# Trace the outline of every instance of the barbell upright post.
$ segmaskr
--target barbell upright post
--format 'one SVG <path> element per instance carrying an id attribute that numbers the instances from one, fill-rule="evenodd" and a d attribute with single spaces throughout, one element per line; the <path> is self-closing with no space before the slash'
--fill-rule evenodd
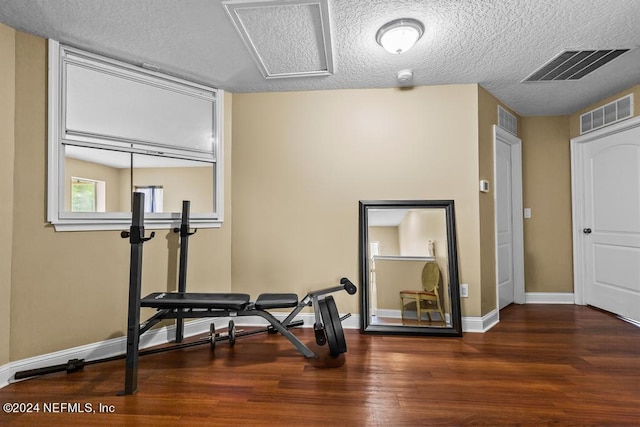
<path id="1" fill-rule="evenodd" d="M 179 267 L 178 288 L 178 292 L 182 293 L 186 292 L 187 266 L 188 255 L 189 227 L 190 201 L 184 200 L 182 204 L 181 226 L 179 230 L 180 234 L 180 250 Z M 176 319 L 176 329 L 175 342 L 180 343 L 184 340 L 184 320 L 182 316 L 178 316 Z"/>
<path id="2" fill-rule="evenodd" d="M 144 193 L 133 192 L 133 200 L 132 224 L 128 236 L 131 244 L 130 261 L 129 295 L 128 310 L 127 338 L 124 395 L 133 395 L 137 390 L 137 385 L 139 342 L 140 301 L 141 297 L 142 263 L 144 236 Z"/>

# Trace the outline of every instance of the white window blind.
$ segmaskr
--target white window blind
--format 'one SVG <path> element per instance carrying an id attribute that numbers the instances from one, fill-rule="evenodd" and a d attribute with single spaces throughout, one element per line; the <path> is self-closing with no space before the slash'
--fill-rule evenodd
<path id="1" fill-rule="evenodd" d="M 215 93 L 197 85 L 189 85 L 174 81 L 145 70 L 134 70 L 124 64 L 106 63 L 63 47 L 63 71 L 66 84 L 62 100 L 64 107 L 63 136 L 65 144 L 98 146 L 107 143 L 111 149 L 116 146 L 125 151 L 170 153 L 181 152 L 184 156 L 213 161 L 215 157 L 214 148 L 214 121 Z"/>

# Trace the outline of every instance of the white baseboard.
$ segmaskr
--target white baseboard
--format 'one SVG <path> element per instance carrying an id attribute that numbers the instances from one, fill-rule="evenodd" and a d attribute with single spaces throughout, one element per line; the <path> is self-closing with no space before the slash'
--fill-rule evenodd
<path id="1" fill-rule="evenodd" d="M 575 297 L 574 293 L 551 293 L 535 292 L 525 293 L 525 304 L 575 304 Z"/>
<path id="2" fill-rule="evenodd" d="M 375 311 L 375 315 L 379 317 L 384 317 L 396 319 L 401 319 L 401 310 L 380 309 L 379 309 Z"/>
<path id="3" fill-rule="evenodd" d="M 483 317 L 462 317 L 462 328 L 463 332 L 480 333 L 486 332 L 498 323 L 498 310 L 494 310 Z M 400 319 L 401 317 L 401 310 L 396 310 L 378 309 L 377 313 L 379 317 L 395 318 Z M 416 316 L 415 311 L 407 313 L 413 316 Z M 447 322 L 449 321 L 449 314 L 445 314 Z"/>
<path id="4" fill-rule="evenodd" d="M 640 327 L 640 321 L 639 321 L 621 316 L 617 315 L 615 316 L 620 319 L 637 327 Z"/>
<path id="5" fill-rule="evenodd" d="M 269 321 L 257 316 L 252 316 L 250 317 L 242 317 L 234 318 L 235 324 L 239 326 L 264 327 L 269 325 Z M 314 313 L 299 313 L 295 318 L 295 320 L 303 320 L 303 328 L 312 328 L 315 323 L 315 317 Z M 343 329 L 360 329 L 359 315 L 357 314 L 353 314 L 342 322 Z M 274 317 L 280 321 L 282 321 L 287 317 L 289 313 L 270 312 Z M 341 318 L 345 314 L 340 314 Z M 209 330 L 207 326 L 207 330 L 202 332 L 206 332 Z"/>
<path id="6" fill-rule="evenodd" d="M 462 317 L 462 324 L 463 332 L 478 333 L 482 333 L 486 332 L 494 326 L 499 322 L 498 311 L 497 309 L 492 311 L 481 317 Z"/>
<path id="7" fill-rule="evenodd" d="M 394 319 L 402 319 L 402 314 L 401 310 L 379 309 L 377 312 L 377 316 L 382 318 L 383 317 Z M 410 318 L 417 319 L 417 313 L 415 310 L 411 311 L 412 310 L 405 310 L 405 317 Z M 445 312 L 445 322 L 450 323 L 450 314 Z M 426 314 L 422 314 L 423 320 L 428 320 L 428 317 L 425 318 Z"/>
<path id="8" fill-rule="evenodd" d="M 4 386 L 8 385 L 10 379 L 15 373 L 15 371 L 12 371 L 11 366 L 11 362 L 0 367 L 0 388 L 4 387 Z"/>

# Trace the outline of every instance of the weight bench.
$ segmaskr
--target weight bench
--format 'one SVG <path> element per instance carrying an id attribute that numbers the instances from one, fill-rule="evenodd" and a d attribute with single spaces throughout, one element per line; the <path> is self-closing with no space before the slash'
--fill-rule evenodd
<path id="1" fill-rule="evenodd" d="M 140 334 L 145 332 L 163 319 L 194 318 L 236 317 L 245 316 L 258 316 L 268 321 L 275 332 L 279 332 L 284 336 L 306 357 L 315 357 L 314 353 L 295 336 L 288 328 L 291 321 L 281 322 L 266 310 L 295 307 L 299 305 L 298 296 L 292 293 L 269 293 L 261 294 L 256 301 L 252 303 L 248 294 L 240 293 L 153 293 L 141 299 L 140 307 L 156 308 L 158 312 L 140 326 Z M 215 334 L 213 329 L 211 337 L 213 348 L 215 345 Z M 230 331 L 230 336 L 243 336 Z"/>

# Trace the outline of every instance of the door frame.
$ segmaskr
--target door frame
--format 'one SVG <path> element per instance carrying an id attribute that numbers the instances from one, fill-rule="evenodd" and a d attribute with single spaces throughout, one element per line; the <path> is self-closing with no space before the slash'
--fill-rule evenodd
<path id="1" fill-rule="evenodd" d="M 497 146 L 498 142 L 505 143 L 511 147 L 511 189 L 513 232 L 513 269 L 514 291 L 514 302 L 518 304 L 525 304 L 524 248 L 523 215 L 522 140 L 496 125 L 493 125 L 493 154 L 494 206 L 494 239 L 496 283 L 496 310 L 499 311 L 498 253 L 497 201 Z"/>
<path id="2" fill-rule="evenodd" d="M 582 231 L 585 226 L 585 206 L 584 193 L 585 187 L 582 179 L 584 172 L 581 160 L 583 156 L 585 143 L 638 127 L 640 127 L 640 115 L 618 123 L 581 135 L 570 140 L 571 160 L 572 213 L 573 257 L 574 297 L 576 305 L 586 305 L 586 288 L 585 279 L 586 275 L 585 250 L 585 237 Z"/>

